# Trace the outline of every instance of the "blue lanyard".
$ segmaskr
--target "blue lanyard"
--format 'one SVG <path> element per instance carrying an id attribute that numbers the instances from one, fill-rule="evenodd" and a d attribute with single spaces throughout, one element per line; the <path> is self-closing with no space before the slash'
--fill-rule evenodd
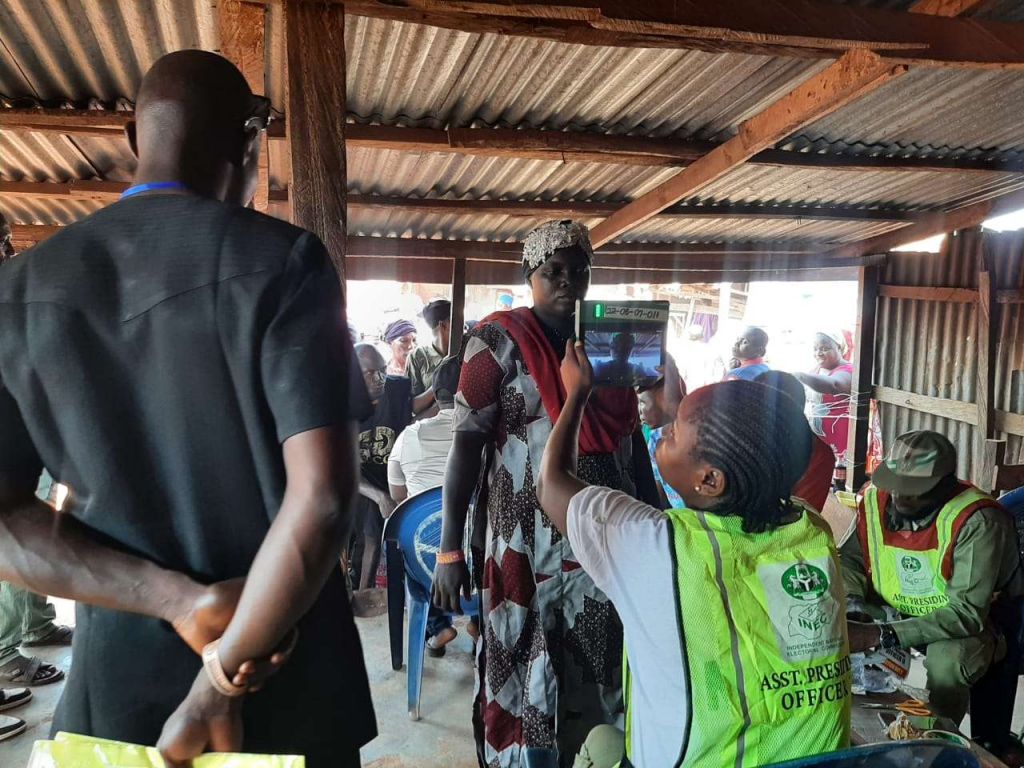
<path id="1" fill-rule="evenodd" d="M 160 182 L 146 183 L 132 186 L 125 190 L 119 198 L 123 199 L 146 192 L 160 190 L 186 190 L 187 186 L 181 182 L 172 181 L 170 182 Z"/>

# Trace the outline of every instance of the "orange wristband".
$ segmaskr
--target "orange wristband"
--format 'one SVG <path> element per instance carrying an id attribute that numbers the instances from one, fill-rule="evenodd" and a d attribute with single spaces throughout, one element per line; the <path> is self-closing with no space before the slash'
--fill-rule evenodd
<path id="1" fill-rule="evenodd" d="M 436 563 L 439 565 L 444 565 L 465 562 L 465 553 L 461 550 L 454 550 L 447 552 L 439 552 L 436 557 Z"/>

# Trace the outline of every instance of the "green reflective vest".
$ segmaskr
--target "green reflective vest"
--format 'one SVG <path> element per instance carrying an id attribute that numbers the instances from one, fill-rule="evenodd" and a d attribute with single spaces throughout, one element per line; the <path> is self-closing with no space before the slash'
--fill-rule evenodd
<path id="1" fill-rule="evenodd" d="M 885 518 L 888 495 L 869 485 L 863 500 L 863 511 L 859 518 L 859 534 L 871 582 L 876 593 L 887 603 L 905 616 L 924 616 L 948 605 L 946 586 L 952 571 L 952 556 L 956 538 L 963 524 L 975 510 L 997 504 L 993 498 L 972 486 L 967 486 L 940 510 L 933 524 L 918 531 L 893 532 L 886 527 Z"/>
<path id="2" fill-rule="evenodd" d="M 768 533 L 754 534 L 742 532 L 742 520 L 684 509 L 666 511 L 673 529 L 680 627 L 688 673 L 690 704 L 683 750 L 678 765 L 688 768 L 749 768 L 836 750 L 849 745 L 851 702 L 851 668 L 845 622 L 844 594 L 834 542 L 823 520 L 806 510 L 799 520 Z M 631 685 L 627 663 L 624 683 L 626 694 L 626 756 L 631 757 L 632 723 L 629 708 Z"/>

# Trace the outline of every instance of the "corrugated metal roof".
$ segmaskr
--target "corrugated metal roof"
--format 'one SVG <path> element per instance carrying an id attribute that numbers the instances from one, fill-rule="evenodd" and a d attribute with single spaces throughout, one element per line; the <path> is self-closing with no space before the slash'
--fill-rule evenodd
<path id="1" fill-rule="evenodd" d="M 104 203 L 89 199 L 56 201 L 44 198 L 18 198 L 4 197 L 0 202 L 0 210 L 12 224 L 22 224 L 67 225 L 87 216 L 103 207 Z"/>
<path id="2" fill-rule="evenodd" d="M 78 135 L 73 137 L 56 134 L 0 130 L 0 177 L 7 180 L 46 181 L 65 181 L 98 177 L 116 181 L 129 180 L 136 162 L 125 139 Z"/>
<path id="3" fill-rule="evenodd" d="M 886 173 L 867 173 L 817 169 L 745 165 L 738 168 L 701 191 L 701 196 L 725 201 L 757 200 L 765 203 L 848 204 L 918 209 L 947 207 L 954 203 L 966 203 L 1005 193 L 1024 186 L 1024 181 L 1019 174 L 971 174 L 928 172 Z"/>
<path id="4" fill-rule="evenodd" d="M 184 48 L 217 48 L 215 13 L 209 0 L 29 0 L 5 0 L 0 6 L 0 37 L 6 57 L 0 69 L 0 90 L 9 95 L 33 95 L 44 100 L 65 99 L 81 101 L 95 96 L 107 101 L 134 94 L 142 74 L 163 53 Z"/>
<path id="5" fill-rule="evenodd" d="M 911 155 L 951 156 L 975 148 L 1024 152 L 1024 122 L 1019 118 L 1024 112 L 1024 78 L 1019 73 L 940 69 L 913 69 L 907 74 L 888 83 L 829 116 L 802 129 L 793 145 L 823 141 L 840 145 L 833 150 L 858 153 L 870 148 Z"/>
<path id="6" fill-rule="evenodd" d="M 399 22 L 353 17 L 347 19 L 348 110 L 357 120 L 434 127 L 499 125 L 722 139 L 740 123 L 828 63 L 748 55 L 567 45 L 546 40 L 458 32 Z M 108 102 L 134 93 L 142 73 L 162 52 L 183 47 L 218 47 L 216 5 L 208 0 L 9 0 L 0 6 L 0 92 L 82 104 L 92 96 Z M 1024 79 L 1020 75 L 945 69 L 915 71 L 801 132 L 786 145 L 794 149 L 938 156 L 1024 152 Z M 635 198 L 676 173 L 676 169 L 569 163 L 356 149 L 349 151 L 349 186 L 354 192 L 419 197 L 619 201 Z M 699 196 L 722 201 L 866 205 L 916 210 L 963 203 L 999 194 L 1022 184 L 1008 174 L 901 173 L 891 174 L 745 166 L 701 191 Z M 0 178 L 62 181 L 89 178 L 128 179 L 134 163 L 124 140 L 4 131 L 0 133 Z M 843 240 L 871 236 L 894 226 L 886 223 L 755 220 L 658 219 L 627 235 L 631 239 L 795 237 L 802 239 Z M 506 217 L 430 216 L 405 212 L 358 212 L 351 219 L 358 231 L 466 238 L 519 236 L 531 220 Z M 267 91 L 279 110 L 285 105 L 284 5 L 272 2 L 267 10 Z M 288 185 L 291 173 L 284 146 L 270 142 L 271 185 Z M 998 0 L 986 4 L 985 12 L 995 18 L 1014 18 L 1024 4 Z M 905 8 L 909 0 L 866 0 L 877 7 Z"/>
<path id="7" fill-rule="evenodd" d="M 348 152 L 349 189 L 366 194 L 405 195 L 412 197 L 467 197 L 480 198 L 623 201 L 634 195 L 638 195 L 672 176 L 679 169 L 561 162 L 541 160 L 492 158 L 442 153 L 412 153 L 351 148 Z"/>
<path id="8" fill-rule="evenodd" d="M 636 49 L 570 45 L 547 40 L 460 32 L 399 22 L 353 17 L 347 21 L 348 71 L 348 109 L 361 121 L 436 127 L 480 125 L 585 130 L 658 136 L 679 135 L 711 138 L 734 132 L 734 127 L 829 63 L 737 54 L 713 54 L 682 50 Z"/>

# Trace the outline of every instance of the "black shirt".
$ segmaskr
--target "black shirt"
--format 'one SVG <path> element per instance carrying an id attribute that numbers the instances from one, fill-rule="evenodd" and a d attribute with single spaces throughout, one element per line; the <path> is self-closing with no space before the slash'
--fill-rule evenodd
<path id="1" fill-rule="evenodd" d="M 158 195 L 130 198 L 105 208 L 0 267 L 0 474 L 34 486 L 42 466 L 73 491 L 71 514 L 121 547 L 207 582 L 245 575 L 282 501 L 285 483 L 281 443 L 295 433 L 364 417 L 365 388 L 351 388 L 351 349 L 337 277 L 323 246 L 313 234 L 247 209 L 191 196 Z M 79 605 L 73 665 L 53 727 L 142 743 L 154 744 L 166 719 L 185 696 L 201 662 L 165 622 Z M 372 738 L 376 731 L 360 644 L 339 571 L 300 625 L 300 644 L 285 669 L 245 702 L 246 750 L 317 752 L 318 748 L 352 751 Z"/>
<path id="2" fill-rule="evenodd" d="M 389 457 L 398 436 L 410 422 L 412 410 L 411 381 L 408 377 L 388 375 L 386 379 L 383 393 L 372 415 L 361 423 L 359 436 L 361 468 L 366 480 L 382 491 L 388 492 L 387 465 Z"/>

